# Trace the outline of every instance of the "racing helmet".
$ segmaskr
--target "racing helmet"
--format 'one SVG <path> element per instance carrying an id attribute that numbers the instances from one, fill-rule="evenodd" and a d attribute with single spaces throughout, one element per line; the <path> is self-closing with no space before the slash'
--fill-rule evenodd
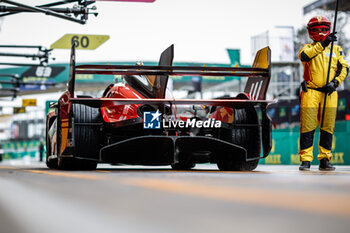
<path id="1" fill-rule="evenodd" d="M 325 39 L 330 33 L 330 27 L 331 23 L 326 17 L 322 16 L 316 16 L 312 18 L 311 18 L 307 25 L 308 33 L 310 38 L 315 41 L 318 42 L 325 40 Z"/>

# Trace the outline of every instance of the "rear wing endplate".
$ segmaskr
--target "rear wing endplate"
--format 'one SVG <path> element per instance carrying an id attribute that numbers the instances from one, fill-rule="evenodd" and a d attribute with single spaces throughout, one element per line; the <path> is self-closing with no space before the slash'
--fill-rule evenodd
<path id="1" fill-rule="evenodd" d="M 75 61 L 75 49 L 76 45 L 74 42 L 71 49 L 70 62 L 69 72 L 68 87 L 68 91 L 72 99 L 73 98 L 74 98 L 75 80 L 75 71 L 76 73 L 75 68 L 76 70 Z"/>
<path id="2" fill-rule="evenodd" d="M 257 52 L 252 67 L 255 68 L 261 68 L 266 69 L 268 75 L 264 75 L 259 77 L 253 78 L 255 79 L 248 78 L 244 91 L 248 95 L 250 99 L 257 100 L 262 100 L 266 99 L 266 95 L 270 80 L 271 74 L 271 51 L 269 47 L 265 47 Z"/>

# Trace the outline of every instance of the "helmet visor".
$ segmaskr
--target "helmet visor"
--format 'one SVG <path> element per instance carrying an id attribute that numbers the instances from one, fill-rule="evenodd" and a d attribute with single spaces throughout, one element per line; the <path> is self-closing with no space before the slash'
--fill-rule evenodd
<path id="1" fill-rule="evenodd" d="M 325 25 L 320 25 L 318 26 L 314 26 L 310 28 L 309 29 L 309 35 L 312 40 L 319 42 L 324 40 L 330 33 L 330 27 Z"/>

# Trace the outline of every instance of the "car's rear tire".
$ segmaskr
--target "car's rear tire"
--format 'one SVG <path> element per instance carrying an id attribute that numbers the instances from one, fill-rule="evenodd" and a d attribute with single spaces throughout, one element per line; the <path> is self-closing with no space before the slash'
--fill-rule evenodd
<path id="1" fill-rule="evenodd" d="M 98 108 L 92 108 L 88 106 L 80 104 L 73 104 L 72 109 L 74 124 L 73 132 L 74 142 L 73 158 L 60 156 L 58 160 L 58 165 L 60 169 L 69 170 L 92 170 L 96 169 L 99 156 L 100 145 L 99 140 L 99 125 L 95 125 L 102 122 L 101 115 Z M 86 125 L 89 123 L 96 124 L 94 125 Z"/>
<path id="2" fill-rule="evenodd" d="M 64 157 L 60 156 L 58 160 L 58 167 L 63 170 L 95 170 L 97 166 L 97 162 L 83 159 L 79 159 L 71 157 Z"/>
<path id="3" fill-rule="evenodd" d="M 53 169 L 57 169 L 58 167 L 58 163 L 57 158 L 55 159 L 48 159 L 48 156 L 46 159 L 46 164 L 48 168 Z"/>
<path id="4" fill-rule="evenodd" d="M 259 159 L 250 161 L 238 160 L 231 158 L 229 158 L 225 160 L 219 160 L 217 163 L 218 168 L 223 171 L 251 171 L 255 169 L 258 165 L 259 161 Z"/>
<path id="5" fill-rule="evenodd" d="M 53 169 L 57 169 L 58 167 L 58 161 L 56 157 L 55 159 L 51 158 L 49 159 L 51 148 L 51 146 L 48 136 L 46 136 L 46 164 L 48 168 Z"/>
<path id="6" fill-rule="evenodd" d="M 73 128 L 74 136 L 74 157 L 86 158 L 99 159 L 100 143 L 99 139 L 100 129 L 99 125 L 78 125 L 81 124 L 86 124 L 90 123 L 95 124 L 102 123 L 102 118 L 100 113 L 99 108 L 93 108 L 85 105 L 79 104 L 73 104 L 72 108 L 74 121 L 74 130 Z"/>
<path id="7" fill-rule="evenodd" d="M 53 159 L 54 158 L 49 158 L 51 155 L 51 144 L 50 139 L 48 134 L 50 129 L 50 128 L 54 122 L 54 120 L 52 120 L 52 122 L 47 126 L 46 131 L 46 164 L 48 168 L 53 169 L 57 169 L 58 167 L 58 163 L 57 158 Z"/>
<path id="8" fill-rule="evenodd" d="M 234 129 L 221 129 L 219 137 L 220 139 L 240 146 L 245 148 L 248 152 L 255 149 L 250 147 L 255 147 L 261 142 L 257 142 L 259 136 L 257 130 L 245 127 L 242 127 Z M 247 161 L 238 156 L 236 156 L 229 154 L 225 154 L 218 157 L 217 165 L 220 170 L 227 171 L 251 171 L 255 169 L 258 165 L 259 159 Z M 234 109 L 234 124 L 250 124 L 259 122 L 258 121 L 256 110 L 253 108 L 249 109 Z M 260 147 L 254 150 L 259 150 Z"/>
<path id="9" fill-rule="evenodd" d="M 182 152 L 178 154 L 179 160 L 179 162 L 171 165 L 172 169 L 177 170 L 189 170 L 195 167 L 196 164 L 193 161 L 191 156 L 187 153 Z"/>
<path id="10" fill-rule="evenodd" d="M 172 164 L 171 166 L 173 170 L 190 170 L 195 167 L 195 164 L 188 164 L 179 163 L 175 164 Z"/>

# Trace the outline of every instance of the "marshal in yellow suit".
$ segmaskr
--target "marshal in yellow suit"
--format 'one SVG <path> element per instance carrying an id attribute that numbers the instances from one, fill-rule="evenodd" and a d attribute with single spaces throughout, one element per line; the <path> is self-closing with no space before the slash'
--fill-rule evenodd
<path id="1" fill-rule="evenodd" d="M 313 43 L 307 44 L 299 51 L 299 56 L 304 68 L 304 79 L 308 88 L 306 92 L 302 91 L 301 96 L 300 115 L 301 125 L 299 153 L 301 161 L 313 161 L 313 143 L 316 126 L 319 125 L 320 130 L 319 147 L 319 152 L 318 159 L 320 160 L 324 158 L 331 160 L 332 156 L 331 152 L 332 138 L 333 135 L 337 109 L 338 93 L 335 91 L 331 93 L 325 93 L 322 89 L 327 83 L 327 77 L 330 55 L 330 49 L 331 45 L 329 45 L 324 48 L 322 43 L 314 41 Z M 329 81 L 336 80 L 338 86 L 342 83 L 348 73 L 348 65 L 346 61 L 341 47 L 334 44 Z M 327 94 L 326 107 L 324 118 L 323 127 L 320 126 L 325 96 Z"/>

